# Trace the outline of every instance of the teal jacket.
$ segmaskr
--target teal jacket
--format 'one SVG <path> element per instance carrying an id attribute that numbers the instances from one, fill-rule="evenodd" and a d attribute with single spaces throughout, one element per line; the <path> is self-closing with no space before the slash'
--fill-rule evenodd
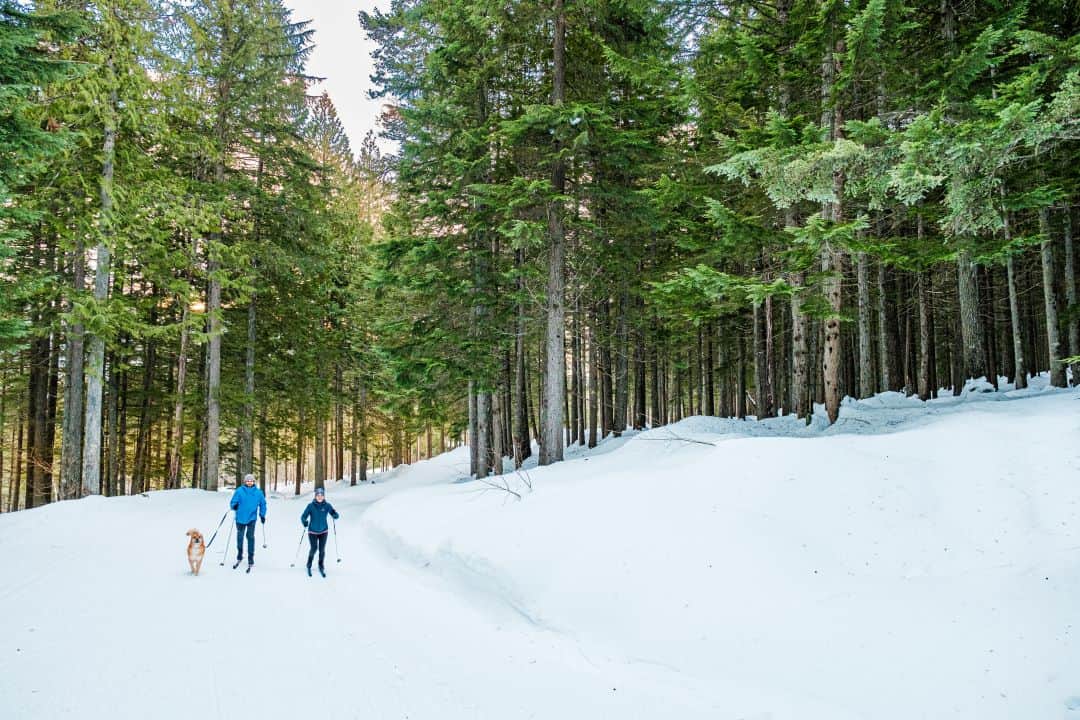
<path id="1" fill-rule="evenodd" d="M 310 502 L 302 514 L 301 521 L 304 526 L 308 528 L 308 532 L 314 534 L 321 534 L 327 532 L 328 528 L 327 515 L 332 516 L 335 520 L 339 518 L 339 513 L 325 500 L 321 503 L 314 501 Z"/>

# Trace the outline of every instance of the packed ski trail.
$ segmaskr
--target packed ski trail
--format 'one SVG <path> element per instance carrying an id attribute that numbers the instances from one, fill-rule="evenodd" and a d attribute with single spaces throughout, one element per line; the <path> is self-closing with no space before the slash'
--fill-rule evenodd
<path id="1" fill-rule="evenodd" d="M 1039 382 L 1028 392 L 971 394 L 924 404 L 892 393 L 845 406 L 839 427 L 828 430 L 784 418 L 759 423 L 699 418 L 603 444 L 591 453 L 574 450 L 568 462 L 505 479 L 522 496 L 465 481 L 464 450 L 381 475 L 376 485 L 330 484 L 328 498 L 342 515 L 327 547 L 326 578 L 305 573 L 308 546 L 298 520 L 311 495 L 270 495 L 265 548 L 258 528 L 254 572 L 233 571 L 236 538 L 223 525 L 196 578 L 187 571 L 184 531 L 196 526 L 209 540 L 230 496 L 185 490 L 122 498 L 91 498 L 0 517 L 0 716 L 7 718 L 297 718 L 315 713 L 344 718 L 696 718 L 794 720 L 1035 717 L 1080 720 L 1080 441 L 1080 392 L 1044 390 Z"/>
<path id="2" fill-rule="evenodd" d="M 372 501 L 362 493 L 332 493 L 343 518 L 337 523 L 343 563 L 327 552 L 327 578 L 305 576 L 306 539 L 296 568 L 288 568 L 300 529 L 299 516 L 310 495 L 293 500 L 271 497 L 267 528 L 269 551 L 256 547 L 256 572 L 232 571 L 236 545 L 230 544 L 221 566 L 225 526 L 208 553 L 199 577 L 192 577 L 183 565 L 183 518 L 205 520 L 226 503 L 229 495 L 186 490 L 120 499 L 94 498 L 3 518 L 4 576 L 15 581 L 0 592 L 5 616 L 0 622 L 4 659 L 0 664 L 0 716 L 7 718 L 303 717 L 316 705 L 339 718 L 552 717 L 572 706 L 591 716 L 649 717 L 661 707 L 679 707 L 675 689 L 642 674 L 588 657 L 573 641 L 527 625 L 511 613 L 488 607 L 477 609 L 441 584 L 371 548 L 357 516 Z"/>

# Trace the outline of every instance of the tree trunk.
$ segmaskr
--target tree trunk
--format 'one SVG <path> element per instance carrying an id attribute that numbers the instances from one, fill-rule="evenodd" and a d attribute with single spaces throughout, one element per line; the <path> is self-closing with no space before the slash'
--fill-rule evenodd
<path id="1" fill-rule="evenodd" d="M 822 270 L 825 275 L 823 282 L 823 289 L 830 308 L 830 314 L 825 322 L 825 338 L 822 362 L 822 368 L 824 383 L 826 412 L 830 423 L 835 423 L 838 418 L 841 397 L 839 383 L 841 360 L 840 314 L 842 307 L 841 285 L 842 255 L 827 245 L 822 252 Z M 833 212 L 833 222 L 840 222 L 838 203 Z"/>
<path id="2" fill-rule="evenodd" d="M 28 384 L 27 391 L 27 426 L 26 481 L 24 506 L 27 510 L 37 506 L 40 493 L 36 486 L 41 482 L 39 469 L 41 462 L 40 454 L 44 429 L 44 410 L 46 403 L 46 382 L 42 368 L 47 364 L 47 357 L 42 357 L 42 338 L 35 338 L 30 345 Z M 38 312 L 37 317 L 39 323 L 41 316 Z"/>
<path id="3" fill-rule="evenodd" d="M 710 321 L 706 326 L 705 333 L 706 352 L 705 357 L 705 387 L 706 391 L 705 404 L 705 414 L 714 417 L 717 413 L 715 391 L 715 373 L 716 363 L 715 348 L 716 344 L 714 324 Z"/>
<path id="4" fill-rule="evenodd" d="M 964 249 L 959 252 L 957 258 L 958 284 L 965 373 L 967 378 L 977 378 L 986 374 L 985 358 L 982 344 L 983 340 L 982 324 L 980 315 L 976 269 L 969 250 Z"/>
<path id="5" fill-rule="evenodd" d="M 565 165 L 561 155 L 561 144 L 557 132 L 553 144 L 552 190 L 557 197 L 548 202 L 549 261 L 547 289 L 546 370 L 545 377 L 543 439 L 539 464 L 543 466 L 563 459 L 563 396 L 565 391 L 564 305 L 565 278 L 564 273 L 564 234 L 562 201 L 558 198 L 565 194 Z M 565 89 L 565 65 L 566 16 L 563 0 L 554 0 L 554 16 L 552 105 L 559 107 L 563 106 Z"/>
<path id="6" fill-rule="evenodd" d="M 6 429 L 8 388 L 8 369 L 6 364 L 0 374 L 0 513 L 4 512 L 3 500 L 4 476 L 4 433 Z M 14 431 L 12 434 L 12 441 L 14 441 Z M 10 477 L 8 483 L 10 494 Z"/>
<path id="7" fill-rule="evenodd" d="M 569 380 L 566 395 L 567 400 L 566 407 L 566 416 L 568 420 L 566 438 L 568 446 L 577 442 L 578 414 L 578 397 L 580 393 L 579 380 L 577 373 L 578 360 L 580 355 L 579 330 L 580 322 L 578 313 L 571 312 L 568 322 L 568 329 L 570 341 L 569 354 Z"/>
<path id="8" fill-rule="evenodd" d="M 216 491 L 219 486 L 219 471 L 220 453 L 219 449 L 220 425 L 221 330 L 221 283 L 218 277 L 219 269 L 216 249 L 211 249 L 208 265 L 208 272 L 210 279 L 206 306 L 209 320 L 209 326 L 207 354 L 207 404 L 205 448 L 203 462 L 203 490 Z"/>
<path id="9" fill-rule="evenodd" d="M 67 329 L 67 347 L 63 431 L 61 457 L 61 499 L 77 498 L 81 495 L 82 487 L 81 481 L 84 410 L 84 327 L 82 322 L 69 322 Z M 67 309 L 71 313 L 76 298 L 85 291 L 85 255 L 81 240 L 77 240 L 72 255 L 72 296 Z M 0 423 L 4 414 L 0 410 Z"/>
<path id="10" fill-rule="evenodd" d="M 892 330 L 893 326 L 893 316 L 889 313 L 886 271 L 884 263 L 878 263 L 878 335 L 879 369 L 881 381 L 880 390 L 885 391 L 891 391 L 896 389 L 896 382 L 895 361 L 896 349 L 895 334 Z"/>
<path id="11" fill-rule="evenodd" d="M 679 422 L 683 417 L 683 390 L 681 366 L 681 353 L 676 353 L 672 370 L 674 391 L 671 402 L 672 410 L 672 422 Z"/>
<path id="12" fill-rule="evenodd" d="M 573 365 L 571 372 L 575 407 L 573 424 L 574 428 L 573 432 L 574 442 L 582 446 L 586 445 L 587 408 L 588 364 L 586 340 L 586 317 L 579 299 L 576 303 L 575 313 Z"/>
<path id="13" fill-rule="evenodd" d="M 1033 296 L 1033 292 L 1027 291 L 1022 293 L 1022 311 L 1025 317 L 1023 325 L 1025 329 L 1025 356 L 1028 360 L 1028 369 L 1030 374 L 1037 375 L 1045 367 L 1042 363 L 1040 348 L 1046 347 L 1041 342 L 1039 323 L 1039 304 Z M 1030 264 L 1021 263 L 1019 269 L 1021 274 L 1020 287 L 1034 288 L 1036 281 L 1031 277 L 1032 273 Z"/>
<path id="14" fill-rule="evenodd" d="M 1066 205 L 1064 209 L 1063 226 L 1065 261 L 1065 284 L 1068 324 L 1069 346 L 1069 353 L 1071 357 L 1080 357 L 1080 305 L 1078 299 L 1076 280 L 1076 270 L 1072 229 L 1071 207 Z M 1080 387 L 1080 360 L 1071 365 L 1072 384 Z"/>
<path id="15" fill-rule="evenodd" d="M 606 298 L 599 306 L 600 313 L 599 328 L 600 339 L 598 341 L 599 362 L 600 422 L 600 437 L 603 438 L 612 432 L 613 422 L 612 362 L 610 340 L 610 309 L 609 302 Z"/>
<path id="16" fill-rule="evenodd" d="M 221 231 L 210 233 L 207 269 L 209 283 L 206 306 L 209 322 L 207 360 L 207 418 L 203 486 L 207 490 L 217 490 L 219 483 L 219 464 L 221 353 L 221 270 L 219 258 L 224 239 Z M 217 84 L 217 104 L 214 134 L 215 149 L 214 166 L 214 182 L 220 188 L 224 188 L 226 161 L 229 150 L 228 113 L 231 90 L 231 79 L 227 77 Z M 222 24 L 222 46 L 227 54 L 232 52 L 232 6 L 229 2 Z M 220 217 L 222 227 L 226 222 L 226 217 Z M 223 61 L 228 62 L 231 58 L 225 57 Z"/>
<path id="17" fill-rule="evenodd" d="M 980 271 L 981 285 L 980 294 L 983 299 L 984 315 L 989 314 L 989 319 L 984 318 L 984 343 L 986 362 L 986 369 L 988 377 L 996 391 L 999 385 L 998 358 L 996 340 L 996 305 L 992 273 L 986 266 L 982 266 Z"/>
<path id="18" fill-rule="evenodd" d="M 354 486 L 357 484 L 358 462 L 358 457 L 359 411 L 359 384 L 357 381 L 353 388 L 353 397 L 351 417 L 350 448 L 350 486 Z"/>
<path id="19" fill-rule="evenodd" d="M 491 448 L 489 444 L 490 422 L 492 412 L 491 405 L 491 393 L 484 391 L 477 393 L 476 404 L 476 416 L 477 420 L 476 437 L 477 468 L 476 473 L 476 478 L 484 478 L 489 475 L 490 461 L 490 452 Z M 559 407 L 562 406 L 560 397 Z"/>
<path id="20" fill-rule="evenodd" d="M 931 334 L 930 327 L 929 273 L 924 270 L 916 275 L 919 322 L 919 339 L 917 381 L 918 395 L 921 400 L 925 401 L 929 399 L 931 394 L 930 379 Z"/>
<path id="21" fill-rule="evenodd" d="M 108 496 L 114 496 L 119 463 L 118 454 L 120 391 L 121 375 L 118 366 L 117 353 L 110 353 L 108 361 L 109 387 L 107 417 L 108 426 L 107 449 L 105 456 L 105 480 L 99 490 Z"/>
<path id="22" fill-rule="evenodd" d="M 755 414 L 759 419 L 773 417 L 771 398 L 772 394 L 767 336 L 768 332 L 766 316 L 767 308 L 763 302 L 753 304 L 753 312 L 754 358 Z"/>
<path id="23" fill-rule="evenodd" d="M 736 385 L 736 416 L 741 419 L 745 418 L 747 414 L 746 401 L 747 397 L 746 378 L 746 352 L 744 331 L 738 328 L 737 333 L 737 371 L 738 375 Z"/>
<path id="24" fill-rule="evenodd" d="M 793 276 L 792 281 L 796 288 L 791 297 L 792 343 L 792 360 L 793 376 L 791 380 L 794 411 L 798 418 L 806 418 L 811 413 L 808 374 L 807 325 L 807 318 L 802 312 L 802 298 L 800 289 L 804 282 L 804 275 L 800 272 Z"/>
<path id="25" fill-rule="evenodd" d="M 644 332 L 638 330 L 635 334 L 634 362 L 635 368 L 634 385 L 635 389 L 634 398 L 634 428 L 638 430 L 644 429 L 646 425 L 646 388 L 645 345 Z"/>
<path id="26" fill-rule="evenodd" d="M 301 410 L 296 431 L 296 458 L 294 478 L 295 486 L 295 495 L 300 495 L 303 479 L 304 455 L 304 439 L 303 435 L 304 415 L 303 409 Z"/>
<path id="27" fill-rule="evenodd" d="M 697 363 L 692 346 L 686 350 L 686 366 L 687 376 L 686 381 L 687 409 L 686 416 L 692 416 L 696 414 L 695 397 L 695 391 L 697 387 L 696 377 Z"/>
<path id="28" fill-rule="evenodd" d="M 730 349 L 728 341 L 728 334 L 724 325 L 719 328 L 719 366 L 720 370 L 719 405 L 719 416 L 725 418 L 733 416 L 733 408 L 731 388 L 731 376 Z"/>
<path id="29" fill-rule="evenodd" d="M 468 429 L 470 452 L 470 476 L 476 477 L 478 472 L 479 463 L 478 447 L 479 449 L 478 433 L 477 394 L 475 390 L 475 383 L 471 378 L 468 382 Z"/>
<path id="30" fill-rule="evenodd" d="M 148 464 L 151 421 L 151 393 L 153 389 L 153 375 L 156 358 L 155 344 L 151 341 L 145 340 L 143 376 L 140 401 L 139 423 L 136 439 L 136 448 L 135 465 L 133 471 L 133 483 L 132 494 L 138 494 L 146 491 L 146 473 Z"/>
<path id="31" fill-rule="evenodd" d="M 104 338 L 97 333 L 90 336 L 82 459 L 82 495 L 96 494 L 101 484 L 101 431 L 104 358 Z M 112 90 L 105 115 L 102 168 L 99 187 L 100 217 L 100 237 L 97 247 L 94 286 L 94 304 L 103 304 L 107 298 L 111 263 L 109 246 L 112 229 L 112 205 L 116 131 L 117 92 Z M 107 76 L 113 76 L 113 63 L 111 58 L 107 64 Z"/>
<path id="32" fill-rule="evenodd" d="M 367 468 L 369 460 L 367 414 L 367 387 L 363 380 L 361 380 L 360 387 L 359 409 L 360 413 L 359 419 L 360 423 L 360 452 L 359 473 L 361 482 L 367 481 Z"/>
<path id="33" fill-rule="evenodd" d="M 1050 375 L 1050 384 L 1055 387 L 1067 387 L 1065 364 L 1061 362 L 1060 335 L 1056 294 L 1054 284 L 1054 263 L 1053 242 L 1050 232 L 1049 207 L 1042 207 L 1039 212 L 1039 225 L 1042 238 L 1041 251 L 1042 274 L 1047 334 Z"/>
<path id="34" fill-rule="evenodd" d="M 870 262 L 867 253 L 859 252 L 857 262 L 858 308 L 859 375 L 859 396 L 865 398 L 874 394 L 875 388 L 872 360 L 873 353 L 872 348 L 871 309 L 869 269 Z"/>
<path id="35" fill-rule="evenodd" d="M 512 403 L 512 426 L 513 446 L 515 467 L 520 468 L 524 461 L 531 456 L 531 437 L 529 419 L 529 388 L 527 380 L 528 365 L 523 335 L 519 334 L 516 343 L 514 381 L 514 399 Z"/>
<path id="36" fill-rule="evenodd" d="M 913 315 L 909 301 L 903 304 L 902 337 L 904 390 L 906 395 L 917 394 L 917 382 L 918 366 L 917 356 L 918 350 L 913 328 Z M 898 297 L 910 297 L 913 293 L 917 295 L 917 288 L 911 288 L 910 275 L 904 274 L 898 280 Z"/>
<path id="37" fill-rule="evenodd" d="M 169 460 L 168 479 L 167 488 L 174 489 L 181 487 L 181 463 L 183 439 L 183 414 L 186 377 L 187 349 L 189 334 L 187 300 L 182 298 L 180 347 L 177 360 L 176 395 L 174 404 L 172 429 L 173 437 L 171 442 L 172 450 Z"/>
<path id="38" fill-rule="evenodd" d="M 1024 356 L 1023 343 L 1023 337 L 1017 287 L 1014 255 L 1010 252 L 1006 257 L 1006 266 L 1012 340 L 1014 364 L 1014 381 L 1016 389 L 1022 389 L 1027 387 L 1027 370 Z M 1008 237 L 1008 227 L 1006 223 L 1006 233 Z"/>
<path id="39" fill-rule="evenodd" d="M 117 496 L 122 496 L 128 494 L 127 479 L 127 454 L 126 445 L 127 441 L 128 393 L 128 373 L 125 369 L 121 377 L 120 388 L 120 400 L 118 426 L 117 449 L 115 458 L 116 468 L 114 489 Z"/>
<path id="40" fill-rule="evenodd" d="M 337 481 L 343 480 L 344 476 L 344 410 L 342 400 L 344 393 L 343 371 L 340 364 L 335 364 L 335 456 L 335 467 L 333 479 Z"/>
<path id="41" fill-rule="evenodd" d="M 650 410 L 649 424 L 652 429 L 661 425 L 660 382 L 660 375 L 659 334 L 656 330 L 654 320 L 654 328 L 653 341 L 649 353 L 649 364 L 651 371 L 649 378 Z"/>
<path id="42" fill-rule="evenodd" d="M 839 414 L 841 395 L 839 386 L 841 362 L 841 339 L 840 316 L 842 305 L 841 282 L 843 270 L 842 254 L 827 241 L 822 248 L 823 291 L 831 312 L 825 321 L 825 333 L 822 366 L 826 412 L 830 423 L 835 423 Z M 830 121 L 822 125 L 831 129 L 831 137 L 834 141 L 842 137 L 842 110 L 838 101 L 829 109 L 839 62 L 838 57 L 843 57 L 843 41 L 837 41 L 835 53 L 830 50 L 823 65 L 823 76 L 822 91 L 824 107 L 823 113 Z M 834 200 L 826 205 L 824 212 L 826 220 L 838 225 L 843 219 L 842 203 L 844 184 L 843 172 L 837 171 L 833 177 L 833 188 Z"/>
<path id="43" fill-rule="evenodd" d="M 264 411 L 261 416 L 259 444 L 258 479 L 260 488 L 265 494 L 267 490 L 266 455 L 266 416 Z"/>
<path id="44" fill-rule="evenodd" d="M 515 442 L 513 432 L 513 409 L 514 405 L 513 366 L 510 349 L 504 346 L 502 353 L 501 389 L 503 418 L 502 422 L 503 430 L 503 455 L 513 458 Z M 443 449 L 439 452 L 445 452 L 445 440 L 440 440 Z M 440 425 L 440 435 L 442 438 L 442 426 Z"/>
<path id="45" fill-rule="evenodd" d="M 496 391 L 491 394 L 492 440 L 492 474 L 497 475 L 503 474 L 503 459 L 505 452 L 503 445 L 504 436 L 502 398 L 501 392 Z M 430 457 L 431 441 L 430 429 L 428 435 L 428 448 Z"/>
<path id="46" fill-rule="evenodd" d="M 937 333 L 935 313 L 935 303 L 934 276 L 932 270 L 928 270 L 926 274 L 927 290 L 928 295 L 927 299 L 928 335 L 929 342 L 928 347 L 928 365 L 930 397 L 936 399 L 940 385 L 938 381 L 937 358 Z"/>
<path id="47" fill-rule="evenodd" d="M 528 409 L 527 359 L 526 355 L 525 334 L 526 329 L 525 308 L 523 302 L 517 304 L 517 314 L 515 338 L 515 361 L 514 394 L 512 432 L 514 439 L 514 453 L 515 467 L 520 468 L 523 462 L 531 456 L 531 439 L 529 430 Z M 518 293 L 524 292 L 524 281 L 519 271 L 517 282 Z M 519 250 L 516 254 L 516 262 L 519 268 L 523 262 L 523 252 Z"/>
<path id="48" fill-rule="evenodd" d="M 325 487 L 326 479 L 326 454 L 325 450 L 326 442 L 326 422 L 321 412 L 317 411 L 315 422 L 314 472 L 314 484 L 316 488 L 321 487 Z"/>
<path id="49" fill-rule="evenodd" d="M 627 426 L 628 388 L 628 374 L 629 370 L 628 357 L 627 295 L 624 288 L 620 293 L 617 308 L 615 323 L 614 393 L 614 405 L 612 419 L 612 431 L 615 436 L 620 436 Z"/>
<path id="50" fill-rule="evenodd" d="M 765 402 L 766 417 L 775 417 L 777 413 L 777 389 L 776 358 L 774 336 L 775 338 L 773 307 L 773 299 L 771 295 L 765 298 L 763 305 L 763 313 L 764 327 L 766 383 Z"/>
<path id="51" fill-rule="evenodd" d="M 256 300 L 253 293 L 248 305 L 247 320 L 247 335 L 245 351 L 245 372 L 243 419 L 241 439 L 239 474 L 242 476 L 252 471 L 252 465 L 254 450 L 254 416 L 256 323 L 257 315 Z"/>
<path id="52" fill-rule="evenodd" d="M 598 442 L 599 400 L 600 376 L 599 365 L 599 352 L 598 352 L 594 316 L 594 324 L 589 328 L 588 341 L 588 363 L 589 367 L 588 378 L 588 448 L 595 448 Z"/>
<path id="53" fill-rule="evenodd" d="M 49 352 L 48 387 L 47 405 L 45 423 L 45 441 L 42 454 L 43 460 L 44 484 L 42 489 L 44 493 L 44 503 L 52 503 L 56 498 L 53 485 L 54 477 L 54 456 L 57 408 L 58 404 L 60 340 L 59 331 L 53 331 L 49 336 Z"/>
<path id="54" fill-rule="evenodd" d="M 14 484 L 10 494 L 9 503 L 9 510 L 13 512 L 19 509 L 19 497 L 21 488 L 23 461 L 24 437 L 26 426 L 26 418 L 21 411 L 17 418 L 18 429 L 14 455 L 12 457 L 12 461 L 14 480 Z"/>

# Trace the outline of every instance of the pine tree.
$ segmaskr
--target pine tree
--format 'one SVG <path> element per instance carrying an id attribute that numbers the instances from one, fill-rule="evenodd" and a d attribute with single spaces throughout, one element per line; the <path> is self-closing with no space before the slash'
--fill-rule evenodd
<path id="1" fill-rule="evenodd" d="M 9 1 L 0 6 L 0 126 L 0 262 L 5 271 L 0 273 L 0 349 L 6 349 L 25 335 L 26 327 L 17 310 L 23 289 L 6 269 L 15 250 L 12 245 L 25 239 L 26 230 L 40 215 L 20 200 L 33 194 L 35 178 L 48 166 L 48 162 L 71 141 L 70 135 L 52 118 L 44 114 L 43 89 L 57 83 L 73 80 L 78 74 L 78 67 L 61 57 L 62 48 L 77 36 L 82 26 L 78 17 L 70 13 L 35 13 L 25 6 Z"/>

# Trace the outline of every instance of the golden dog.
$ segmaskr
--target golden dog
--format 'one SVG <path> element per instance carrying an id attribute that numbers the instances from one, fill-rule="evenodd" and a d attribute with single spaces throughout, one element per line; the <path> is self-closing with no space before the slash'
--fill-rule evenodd
<path id="1" fill-rule="evenodd" d="M 198 576 L 205 553 L 205 544 L 203 536 L 197 529 L 190 529 L 186 534 L 190 539 L 187 548 L 187 558 L 193 575 Z"/>

